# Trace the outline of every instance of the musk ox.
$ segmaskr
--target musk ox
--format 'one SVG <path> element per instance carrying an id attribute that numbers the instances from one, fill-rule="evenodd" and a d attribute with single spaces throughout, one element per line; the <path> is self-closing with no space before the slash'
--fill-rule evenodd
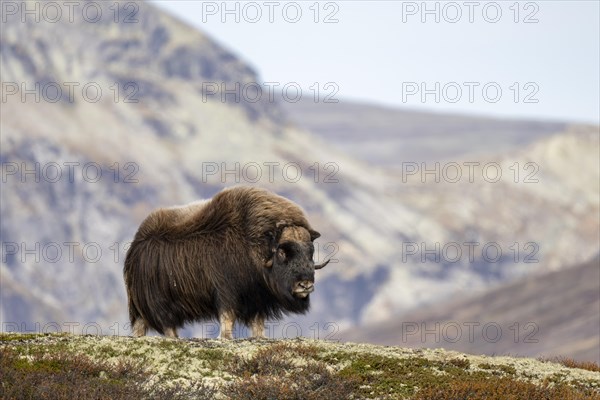
<path id="1" fill-rule="evenodd" d="M 129 314 L 134 336 L 144 336 L 149 327 L 166 336 L 177 337 L 177 329 L 189 322 L 212 319 L 219 319 L 222 338 L 232 338 L 233 323 L 238 321 L 252 328 L 253 337 L 263 337 L 265 319 L 277 319 L 288 313 L 305 313 L 309 310 L 310 294 L 314 289 L 314 271 L 324 267 L 328 261 L 316 266 L 313 261 L 313 241 L 321 235 L 311 227 L 300 207 L 288 199 L 259 188 L 236 187 L 221 191 L 210 200 L 190 204 L 186 206 L 159 209 L 153 212 L 142 222 L 127 253 L 124 268 L 124 276 L 128 299 Z"/>

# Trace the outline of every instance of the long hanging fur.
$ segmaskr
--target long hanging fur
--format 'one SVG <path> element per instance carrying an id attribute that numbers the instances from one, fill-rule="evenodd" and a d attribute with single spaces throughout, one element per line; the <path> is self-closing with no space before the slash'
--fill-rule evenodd
<path id="1" fill-rule="evenodd" d="M 302 227 L 313 232 L 302 210 L 291 201 L 262 189 L 242 187 L 223 190 L 208 201 L 182 207 L 164 208 L 153 212 L 143 221 L 127 253 L 124 268 L 124 275 L 128 298 L 129 314 L 132 325 L 140 318 L 146 321 L 148 326 L 162 334 L 168 329 L 180 327 L 188 322 L 212 319 L 217 319 L 221 310 L 233 310 L 239 320 L 247 324 L 256 317 L 279 318 L 288 312 L 305 313 L 309 306 L 308 301 L 292 300 L 281 295 L 263 276 L 265 272 L 265 263 L 271 255 L 274 238 L 279 227 L 285 224 Z"/>

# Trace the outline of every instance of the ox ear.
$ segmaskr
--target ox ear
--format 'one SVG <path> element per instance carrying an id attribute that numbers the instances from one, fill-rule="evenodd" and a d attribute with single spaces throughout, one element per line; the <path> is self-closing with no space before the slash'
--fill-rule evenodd
<path id="1" fill-rule="evenodd" d="M 268 231 L 264 233 L 265 238 L 266 250 L 265 256 L 266 260 L 264 266 L 265 268 L 271 268 L 273 264 L 273 257 L 276 250 L 277 242 L 276 233 L 272 231 Z"/>
<path id="2" fill-rule="evenodd" d="M 312 229 L 309 229 L 310 237 L 311 237 L 311 241 L 313 241 L 320 237 L 321 235 L 320 233 Z"/>

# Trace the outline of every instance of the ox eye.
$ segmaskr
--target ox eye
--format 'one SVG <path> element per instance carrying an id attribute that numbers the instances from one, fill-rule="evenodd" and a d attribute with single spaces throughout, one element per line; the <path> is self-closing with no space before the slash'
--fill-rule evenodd
<path id="1" fill-rule="evenodd" d="M 286 258 L 286 253 L 284 249 L 280 248 L 277 251 L 277 257 L 282 261 L 284 261 Z"/>
<path id="2" fill-rule="evenodd" d="M 278 257 L 282 260 L 290 259 L 295 257 L 297 250 L 295 243 L 291 242 L 284 242 L 279 244 L 279 246 L 277 250 Z"/>

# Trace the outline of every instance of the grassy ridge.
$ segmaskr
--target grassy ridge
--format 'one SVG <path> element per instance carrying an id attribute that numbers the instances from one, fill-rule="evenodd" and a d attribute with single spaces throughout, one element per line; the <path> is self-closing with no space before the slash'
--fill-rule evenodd
<path id="1" fill-rule="evenodd" d="M 231 398 L 236 399 L 344 399 L 348 398 L 411 399 L 600 399 L 600 373 L 597 365 L 565 365 L 554 362 L 520 358 L 475 356 L 442 350 L 416 349 L 318 341 L 304 339 L 284 340 L 241 340 L 227 341 L 196 339 L 143 338 L 86 336 L 62 334 L 12 334 L 0 334 L 0 399 L 42 398 L 47 399 L 93 398 L 104 399 L 162 398 L 191 399 Z"/>

